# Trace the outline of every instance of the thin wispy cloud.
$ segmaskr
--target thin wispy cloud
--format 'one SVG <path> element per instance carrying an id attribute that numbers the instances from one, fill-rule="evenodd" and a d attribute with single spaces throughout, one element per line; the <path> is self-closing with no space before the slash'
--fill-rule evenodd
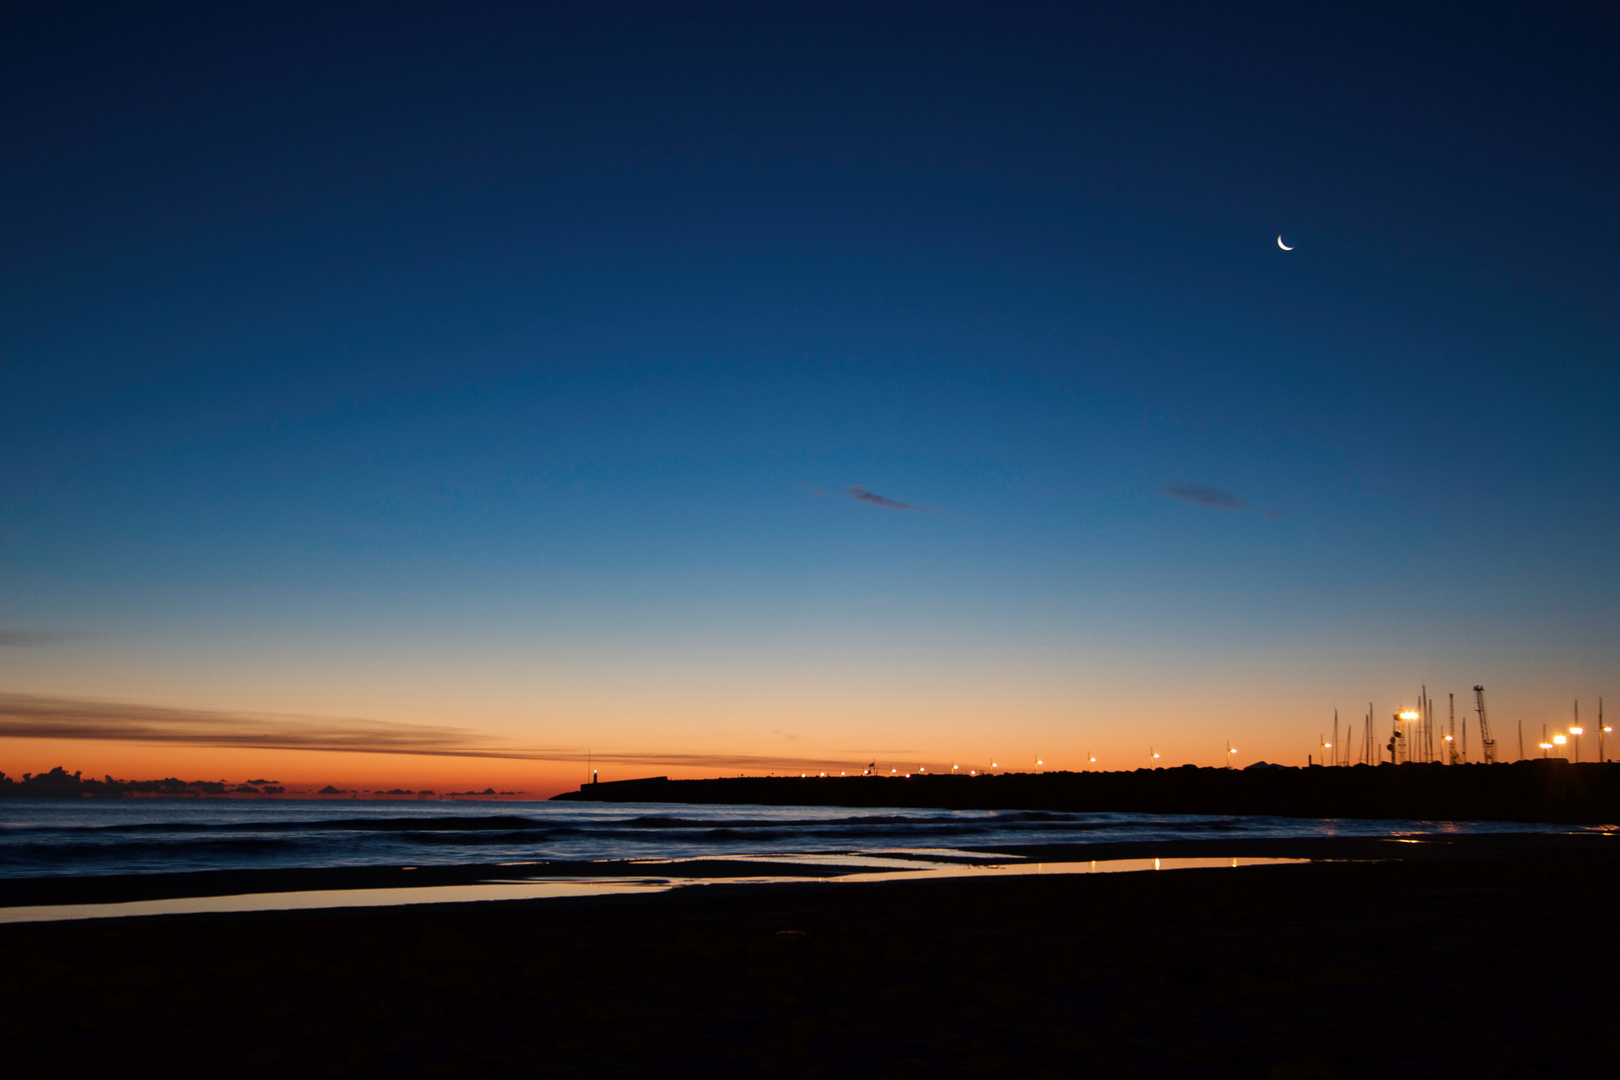
<path id="1" fill-rule="evenodd" d="M 0 629 L 0 647 L 36 647 L 54 644 L 72 639 L 75 635 L 61 632 L 47 631 L 13 630 Z"/>
<path id="2" fill-rule="evenodd" d="M 760 771 L 811 771 L 854 764 L 826 759 L 735 754 L 624 752 L 524 745 L 455 727 L 348 718 L 246 713 L 32 695 L 0 693 L 0 737 L 124 742 L 233 749 L 291 750 L 532 761 L 613 763 L 651 767 L 672 766 Z"/>
<path id="3" fill-rule="evenodd" d="M 1235 494 L 1226 490 L 1198 484 L 1178 484 L 1161 488 L 1160 493 L 1191 504 L 1216 509 L 1246 512 L 1249 508 L 1245 501 Z"/>
<path id="4" fill-rule="evenodd" d="M 811 494 L 818 496 L 832 495 L 868 505 L 891 510 L 931 514 L 939 513 L 938 509 L 908 503 L 881 495 L 859 485 L 854 485 L 840 492 L 828 492 L 821 489 L 811 489 Z"/>
<path id="5" fill-rule="evenodd" d="M 929 513 L 933 512 L 931 508 L 914 505 L 885 497 L 860 486 L 853 486 L 847 491 L 848 496 L 856 501 L 888 509 Z"/>

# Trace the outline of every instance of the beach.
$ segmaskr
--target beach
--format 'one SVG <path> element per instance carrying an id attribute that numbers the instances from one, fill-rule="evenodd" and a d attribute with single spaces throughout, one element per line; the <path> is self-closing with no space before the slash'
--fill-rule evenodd
<path id="1" fill-rule="evenodd" d="M 1549 1078 L 1620 1076 L 1620 765 L 1615 732 L 1620 530 L 1620 6 L 917 2 L 31 3 L 0 8 L 0 614 L 0 1080 L 468 1080 L 662 1078 Z"/>
<path id="2" fill-rule="evenodd" d="M 6 974 L 0 1000 L 0 1035 L 11 1075 L 468 1076 L 1074 1076 L 1597 1075 L 1620 1051 L 1617 931 L 1611 913 L 1620 885 L 1620 839 L 1604 835 L 1384 843 L 1375 862 L 1366 845 L 1309 841 L 1310 864 L 1200 870 L 877 883 L 706 884 L 654 894 L 576 899 L 69 922 L 0 927 Z"/>

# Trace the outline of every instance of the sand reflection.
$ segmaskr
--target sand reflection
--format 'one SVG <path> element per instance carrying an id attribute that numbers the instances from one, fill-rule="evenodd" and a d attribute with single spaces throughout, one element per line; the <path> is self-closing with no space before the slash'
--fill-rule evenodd
<path id="1" fill-rule="evenodd" d="M 825 866 L 827 875 L 765 874 L 737 877 L 675 876 L 654 878 L 507 879 L 460 885 L 336 890 L 314 890 L 157 899 L 116 903 L 43 905 L 0 908 L 0 924 L 111 918 L 303 910 L 546 899 L 660 892 L 675 888 L 712 885 L 780 884 L 814 882 L 855 884 L 912 880 L 1133 872 L 1244 867 L 1310 862 L 1299 858 L 1232 857 L 1144 858 L 1057 862 L 931 862 L 925 855 L 950 857 L 959 853 L 908 851 L 870 855 L 815 855 L 772 857 L 770 863 L 795 866 Z"/>

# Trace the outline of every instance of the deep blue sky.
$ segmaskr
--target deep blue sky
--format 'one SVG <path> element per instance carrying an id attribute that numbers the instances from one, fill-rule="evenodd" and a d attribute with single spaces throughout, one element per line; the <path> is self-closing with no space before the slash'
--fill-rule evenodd
<path id="1" fill-rule="evenodd" d="M 1267 729 L 1419 683 L 1500 685 L 1522 714 L 1600 692 L 1616 658 L 1620 129 L 1616 18 L 1602 6 L 1136 5 L 275 5 L 271 10 L 42 4 L 15 6 L 0 25 L 0 632 L 0 672 L 13 690 L 379 716 L 409 715 L 381 656 L 436 656 L 434 707 L 568 743 L 571 708 L 618 692 L 630 671 L 687 671 L 692 699 L 738 718 L 772 706 L 771 672 L 800 659 L 847 693 L 819 705 L 869 726 L 956 700 L 939 670 L 971 662 L 981 692 L 1057 724 L 1115 708 L 1125 686 L 1169 687 L 1156 724 L 1293 685 Z M 720 735 L 637 698 L 647 729 L 619 741 L 752 747 L 746 721 Z M 862 689 L 891 677 L 911 696 L 887 707 Z M 897 720 L 893 744 L 950 757 Z M 566 653 L 550 683 L 514 673 Z M 847 498 L 855 486 L 933 514 Z M 1237 509 L 1167 495 L 1198 486 Z"/>

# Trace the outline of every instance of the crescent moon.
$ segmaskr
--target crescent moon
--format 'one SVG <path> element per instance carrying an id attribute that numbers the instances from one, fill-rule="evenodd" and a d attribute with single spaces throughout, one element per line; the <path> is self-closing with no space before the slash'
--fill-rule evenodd
<path id="1" fill-rule="evenodd" d="M 1280 249 L 1286 251 L 1291 251 L 1295 249 L 1289 246 L 1284 243 L 1280 234 L 1277 238 L 1277 244 Z"/>

